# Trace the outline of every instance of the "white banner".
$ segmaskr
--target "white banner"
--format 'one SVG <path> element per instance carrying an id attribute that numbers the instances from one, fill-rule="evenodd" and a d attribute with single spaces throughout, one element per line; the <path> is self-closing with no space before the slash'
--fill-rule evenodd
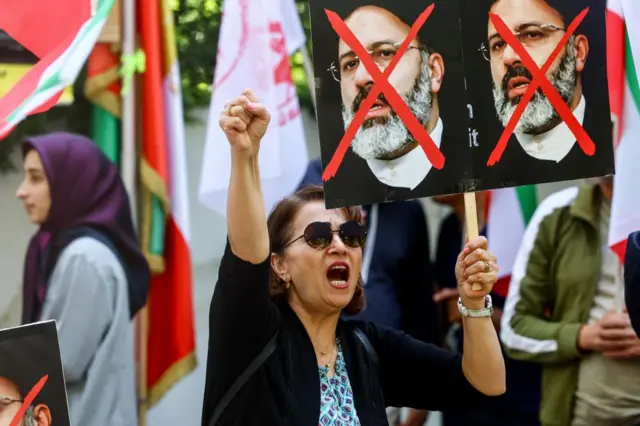
<path id="1" fill-rule="evenodd" d="M 210 209 L 226 216 L 226 201 L 230 172 L 230 148 L 223 132 L 219 126 L 219 118 L 226 102 L 239 96 L 244 88 L 251 88 L 271 112 L 272 121 L 260 147 L 259 161 L 266 209 L 270 210 L 277 201 L 294 190 L 305 170 L 308 158 L 296 88 L 292 78 L 289 56 L 306 41 L 292 0 L 278 0 L 279 7 L 274 7 L 274 0 L 237 0 L 225 3 L 220 33 L 212 99 L 210 107 L 199 194 L 199 201 Z"/>

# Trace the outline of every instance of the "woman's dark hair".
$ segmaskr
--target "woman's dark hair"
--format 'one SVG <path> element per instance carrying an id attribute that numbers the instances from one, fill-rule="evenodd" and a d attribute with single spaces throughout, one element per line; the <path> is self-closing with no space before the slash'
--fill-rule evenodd
<path id="1" fill-rule="evenodd" d="M 298 213 L 303 206 L 311 202 L 324 202 L 324 192 L 322 186 L 305 186 L 291 196 L 285 198 L 278 203 L 269 216 L 267 223 L 270 242 L 270 252 L 282 255 L 285 246 L 294 238 L 293 223 Z M 359 277 L 353 297 L 349 304 L 342 310 L 349 315 L 354 315 L 362 311 L 366 305 L 366 299 L 364 295 L 361 276 Z M 286 299 L 287 290 L 282 279 L 271 268 L 270 275 L 270 294 L 273 299 Z M 358 208 L 350 207 L 340 209 L 344 215 L 346 220 L 362 220 L 361 212 Z"/>

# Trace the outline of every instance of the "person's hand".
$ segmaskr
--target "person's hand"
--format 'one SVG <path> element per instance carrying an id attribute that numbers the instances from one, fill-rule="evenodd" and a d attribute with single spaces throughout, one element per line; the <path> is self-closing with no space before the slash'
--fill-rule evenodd
<path id="1" fill-rule="evenodd" d="M 460 297 L 459 296 L 459 292 L 458 288 L 442 288 L 433 295 L 433 300 L 437 303 L 454 298 Z"/>
<path id="2" fill-rule="evenodd" d="M 640 340 L 636 337 L 635 339 L 631 339 L 627 345 L 621 349 L 604 352 L 604 355 L 610 358 L 626 359 L 631 358 L 640 358 Z"/>
<path id="3" fill-rule="evenodd" d="M 458 257 L 455 270 L 460 296 L 464 305 L 469 309 L 477 310 L 485 308 L 485 296 L 489 294 L 497 280 L 498 269 L 496 256 L 487 251 L 487 238 L 480 236 L 468 242 Z"/>
<path id="4" fill-rule="evenodd" d="M 459 292 L 458 288 L 442 288 L 433 295 L 433 300 L 437 303 L 444 302 L 446 307 L 447 322 L 450 324 L 459 323 L 461 320 L 461 315 L 458 310 L 457 305 L 457 299 L 459 296 Z"/>
<path id="5" fill-rule="evenodd" d="M 260 141 L 265 134 L 271 118 L 270 114 L 264 105 L 260 104 L 256 96 L 250 89 L 245 89 L 240 97 L 226 103 L 220 117 L 219 124 L 223 131 L 224 131 L 233 151 L 251 155 L 257 155 L 259 148 Z"/>
<path id="6" fill-rule="evenodd" d="M 410 409 L 409 413 L 406 420 L 404 422 L 400 422 L 399 426 L 422 426 L 426 423 L 428 416 L 428 410 L 422 410 Z"/>
<path id="7" fill-rule="evenodd" d="M 606 314 L 600 321 L 593 323 L 584 325 L 580 330 L 578 340 L 579 348 L 583 350 L 601 352 L 606 356 L 614 358 L 627 358 L 640 356 L 640 341 L 631 326 L 628 314 L 611 311 Z"/>

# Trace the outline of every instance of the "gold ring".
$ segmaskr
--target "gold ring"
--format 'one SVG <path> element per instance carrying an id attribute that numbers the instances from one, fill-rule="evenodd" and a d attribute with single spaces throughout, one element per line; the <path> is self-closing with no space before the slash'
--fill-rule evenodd
<path id="1" fill-rule="evenodd" d="M 485 261 L 484 262 L 485 265 L 484 272 L 487 273 L 491 272 L 491 268 L 489 262 Z"/>
<path id="2" fill-rule="evenodd" d="M 227 115 L 231 116 L 233 106 L 235 105 L 231 104 L 227 109 Z"/>

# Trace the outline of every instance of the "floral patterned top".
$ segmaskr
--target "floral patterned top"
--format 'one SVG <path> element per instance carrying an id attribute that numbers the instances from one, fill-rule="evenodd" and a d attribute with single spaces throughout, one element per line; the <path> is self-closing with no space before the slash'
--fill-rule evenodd
<path id="1" fill-rule="evenodd" d="M 354 403 L 352 390 L 342 352 L 339 340 L 337 344 L 338 351 L 336 360 L 334 377 L 328 378 L 329 368 L 322 366 L 318 366 L 320 375 L 321 401 L 319 421 L 319 426 L 360 426 L 360 422 L 357 415 Z"/>

